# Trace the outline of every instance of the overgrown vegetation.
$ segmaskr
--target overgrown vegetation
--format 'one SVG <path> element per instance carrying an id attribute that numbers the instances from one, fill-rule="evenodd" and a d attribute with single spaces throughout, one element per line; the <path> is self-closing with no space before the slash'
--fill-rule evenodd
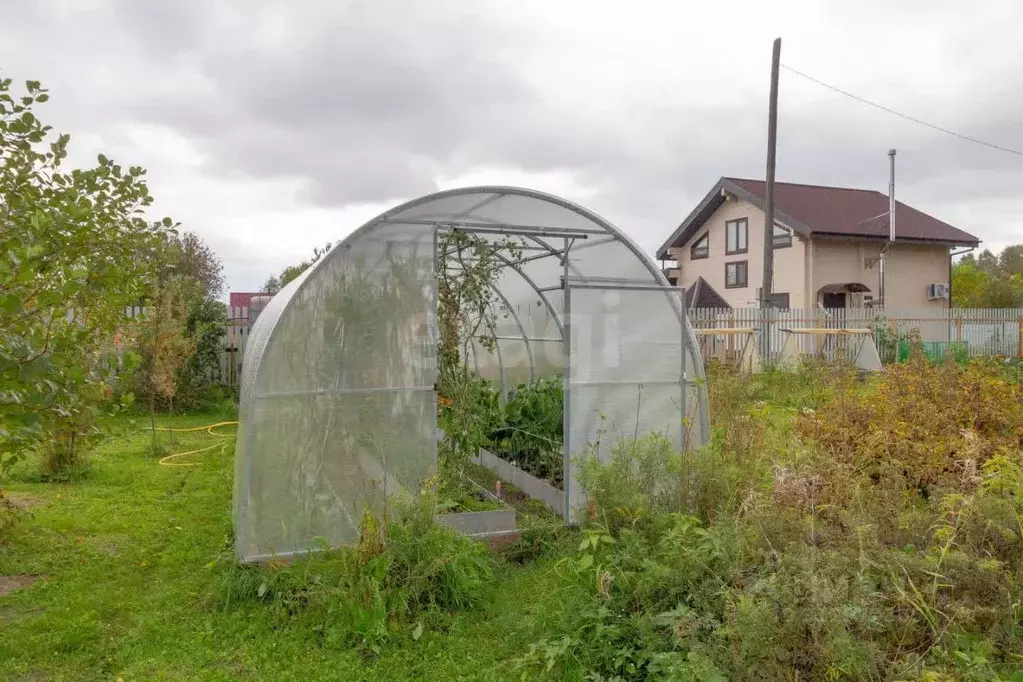
<path id="1" fill-rule="evenodd" d="M 805 370 L 791 377 L 770 372 L 758 378 L 712 377 L 716 429 L 714 447 L 692 459 L 675 454 L 657 435 L 619 444 L 609 464 L 586 461 L 582 478 L 591 492 L 589 517 L 578 552 L 560 563 L 558 597 L 548 611 L 553 627 L 538 628 L 538 639 L 518 664 L 526 674 L 607 679 L 882 679 L 983 680 L 1010 679 L 1023 661 L 1023 564 L 1019 392 L 988 365 L 935 365 L 916 355 L 911 363 L 892 368 L 867 385 L 840 371 Z M 772 405 L 758 399 L 767 391 L 776 392 Z"/>

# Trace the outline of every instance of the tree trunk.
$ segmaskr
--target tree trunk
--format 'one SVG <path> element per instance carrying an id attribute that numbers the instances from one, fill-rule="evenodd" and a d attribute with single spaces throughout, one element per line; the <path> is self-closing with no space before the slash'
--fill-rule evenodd
<path id="1" fill-rule="evenodd" d="M 152 440 L 153 451 L 156 452 L 158 447 L 155 414 L 155 392 L 150 390 L 150 412 L 151 418 Z"/>

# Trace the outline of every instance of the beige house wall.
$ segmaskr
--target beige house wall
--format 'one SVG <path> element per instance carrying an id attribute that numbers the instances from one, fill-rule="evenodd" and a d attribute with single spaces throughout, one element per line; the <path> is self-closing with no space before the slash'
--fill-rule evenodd
<path id="1" fill-rule="evenodd" d="M 927 300 L 927 285 L 937 283 L 948 284 L 948 268 L 949 248 L 943 246 L 894 244 L 888 251 L 886 263 L 886 308 L 943 308 L 948 306 L 947 300 Z M 811 290 L 810 301 L 816 306 L 816 294 L 823 287 L 830 284 L 860 283 L 868 287 L 876 302 L 878 298 L 879 270 L 875 262 L 868 268 L 867 259 L 877 259 L 883 244 L 873 241 L 833 239 L 814 237 L 812 241 Z"/>
<path id="2" fill-rule="evenodd" d="M 668 249 L 669 255 L 675 258 L 681 270 L 680 285 L 688 288 L 701 276 L 733 307 L 757 307 L 757 291 L 761 285 L 763 277 L 764 215 L 754 204 L 730 198 L 715 211 L 685 247 Z M 805 275 L 806 257 L 806 241 L 793 233 L 792 246 L 774 250 L 774 293 L 789 293 L 790 308 L 806 307 L 807 288 Z M 726 241 L 725 222 L 742 218 L 748 219 L 748 252 L 741 254 L 725 255 Z M 725 288 L 725 264 L 729 262 L 746 260 L 748 272 L 747 286 L 743 288 Z M 710 237 L 709 258 L 694 260 L 690 258 L 690 246 L 709 231 Z"/>

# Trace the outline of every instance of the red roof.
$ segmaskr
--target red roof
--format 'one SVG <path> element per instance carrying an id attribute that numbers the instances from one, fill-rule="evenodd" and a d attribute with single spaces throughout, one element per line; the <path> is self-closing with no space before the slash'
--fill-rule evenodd
<path id="1" fill-rule="evenodd" d="M 240 307 L 250 307 L 251 297 L 259 295 L 263 292 L 229 292 L 229 304 L 231 308 Z"/>

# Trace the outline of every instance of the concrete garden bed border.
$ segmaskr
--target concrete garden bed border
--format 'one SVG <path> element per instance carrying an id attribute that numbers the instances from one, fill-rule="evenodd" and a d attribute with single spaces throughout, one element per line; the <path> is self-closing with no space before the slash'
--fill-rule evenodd
<path id="1" fill-rule="evenodd" d="M 542 502 L 559 515 L 563 515 L 564 505 L 564 492 L 556 488 L 546 481 L 531 475 L 510 462 L 486 450 L 481 448 L 477 460 L 480 465 L 490 470 L 504 482 L 514 486 L 531 498 L 536 499 Z"/>

